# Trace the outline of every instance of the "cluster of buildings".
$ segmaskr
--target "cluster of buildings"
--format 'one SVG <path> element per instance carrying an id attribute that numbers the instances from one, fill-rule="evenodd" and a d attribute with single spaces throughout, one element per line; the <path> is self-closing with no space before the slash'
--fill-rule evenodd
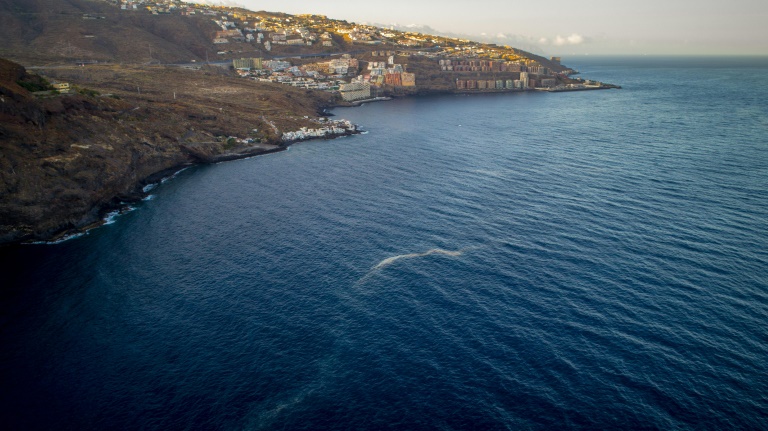
<path id="1" fill-rule="evenodd" d="M 259 44 L 263 44 L 265 51 L 271 51 L 274 45 L 311 46 L 318 40 L 317 34 L 311 32 L 305 28 L 301 27 L 297 27 L 286 29 L 276 30 L 269 32 L 260 24 L 250 27 L 238 28 L 236 21 L 227 21 L 228 16 L 222 16 L 220 20 L 214 20 L 215 23 L 223 29 L 217 32 L 213 40 L 213 44 L 225 44 L 231 42 L 247 42 Z M 329 46 L 326 42 L 330 41 L 328 36 L 320 36 L 324 45 Z M 247 25 L 247 20 L 241 23 Z"/>
<path id="2" fill-rule="evenodd" d="M 355 101 L 371 99 L 371 89 L 381 87 L 385 85 L 393 87 L 412 87 L 416 85 L 416 74 L 406 72 L 393 68 L 382 75 L 373 76 L 370 74 L 360 75 L 347 84 L 340 85 L 339 89 L 342 99 L 346 101 Z"/>
<path id="3" fill-rule="evenodd" d="M 328 137 L 352 133 L 356 131 L 356 126 L 347 120 L 333 120 L 321 119 L 320 122 L 324 124 L 316 128 L 311 128 L 303 127 L 299 130 L 295 131 L 284 132 L 281 138 L 283 142 L 290 142 L 308 139 Z"/>
<path id="4" fill-rule="evenodd" d="M 337 29 L 337 33 L 345 35 L 353 42 L 372 44 L 379 44 L 383 43 L 378 34 L 378 28 L 367 26 L 357 26 L 353 27 L 342 27 Z"/>
<path id="5" fill-rule="evenodd" d="M 339 84 L 344 82 L 344 78 L 357 73 L 359 64 L 357 59 L 347 57 L 347 58 L 334 59 L 327 62 L 298 65 L 293 65 L 289 62 L 276 60 L 242 59 L 233 61 L 233 65 L 240 75 L 246 77 L 252 77 L 262 82 L 279 83 L 309 89 L 330 90 L 338 90 Z M 253 67 L 249 69 L 245 68 L 249 63 Z"/>
<path id="6" fill-rule="evenodd" d="M 359 68 L 359 60 L 351 57 L 349 54 L 345 54 L 340 58 L 331 60 L 326 63 L 317 63 L 322 69 L 327 63 L 327 73 L 331 75 L 344 76 L 350 73 L 355 74 Z"/>
<path id="7" fill-rule="evenodd" d="M 347 55 L 322 62 L 297 66 L 281 61 L 267 61 L 255 58 L 234 60 L 232 65 L 240 75 L 255 79 L 300 87 L 341 92 L 345 100 L 359 100 L 370 97 L 371 90 L 382 87 L 416 87 L 417 76 L 397 61 L 398 56 L 414 56 L 432 59 L 438 63 L 440 72 L 457 73 L 456 90 L 519 90 L 531 88 L 555 87 L 558 74 L 510 47 L 477 43 L 466 40 L 377 27 L 330 19 L 321 15 L 290 15 L 255 12 L 228 7 L 185 3 L 179 0 L 102 0 L 116 5 L 125 10 L 144 10 L 154 14 L 171 13 L 189 16 L 202 16 L 213 21 L 219 28 L 213 38 L 213 44 L 244 43 L 260 44 L 267 53 L 279 45 L 303 47 L 317 46 L 332 47 L 344 42 L 358 44 L 383 45 L 373 48 L 371 60 L 365 64 Z M 471 79 L 462 73 L 477 73 Z M 223 49 L 218 54 L 226 54 L 234 51 Z M 310 48 L 307 52 L 322 52 L 317 48 Z M 559 58 L 552 58 L 554 64 L 559 64 Z"/>
<path id="8" fill-rule="evenodd" d="M 347 24 L 343 22 L 335 22 L 334 32 L 343 36 L 350 42 L 358 44 L 378 45 L 389 44 L 404 46 L 408 47 L 419 46 L 429 41 L 426 36 L 420 35 L 416 33 L 404 33 L 393 30 L 384 30 L 379 27 L 364 25 Z"/>
<path id="9" fill-rule="evenodd" d="M 317 43 L 324 47 L 335 47 L 333 35 L 337 35 L 352 43 L 376 45 L 390 44 L 408 47 L 424 46 L 440 41 L 435 37 L 412 32 L 402 32 L 392 29 L 386 30 L 373 26 L 363 25 L 330 19 L 321 15 L 297 15 L 290 17 L 282 17 L 278 15 L 253 13 L 245 11 L 236 12 L 230 8 L 200 4 L 191 4 L 176 0 L 101 0 L 119 6 L 122 10 L 146 11 L 155 15 L 172 13 L 187 16 L 210 16 L 220 26 L 241 24 L 241 34 L 233 37 L 215 37 L 215 43 L 220 44 L 242 40 L 262 44 L 268 52 L 275 45 L 297 45 L 311 46 Z"/>
<path id="10" fill-rule="evenodd" d="M 524 90 L 538 88 L 552 88 L 556 86 L 556 79 L 552 78 L 536 79 L 529 77 L 528 72 L 520 72 L 520 78 L 515 80 L 511 79 L 456 79 L 456 90 Z"/>
<path id="11" fill-rule="evenodd" d="M 394 55 L 390 55 L 386 61 L 372 61 L 368 63 L 367 72 L 361 77 L 361 81 L 367 82 L 377 86 L 386 85 L 397 87 L 403 86 L 408 87 L 416 85 L 416 75 L 405 71 L 403 65 L 395 63 Z"/>
<path id="12" fill-rule="evenodd" d="M 460 72 L 528 72 L 534 74 L 549 75 L 549 69 L 537 64 L 528 65 L 522 61 L 487 60 L 477 59 L 440 59 L 439 63 L 441 71 Z"/>
<path id="13" fill-rule="evenodd" d="M 230 39 L 235 41 L 239 41 L 243 42 L 247 39 L 240 29 L 228 29 L 226 30 L 217 31 L 213 41 L 214 44 L 218 44 L 229 43 Z M 250 35 L 252 39 L 252 35 Z"/>
<path id="14" fill-rule="evenodd" d="M 176 13 L 186 15 L 198 13 L 201 14 L 216 15 L 215 11 L 208 7 L 194 6 L 179 0 L 102 0 L 117 6 L 122 10 L 133 11 L 145 10 L 154 15 L 158 15 Z"/>
<path id="15" fill-rule="evenodd" d="M 396 51 L 386 50 L 388 51 L 382 50 L 373 50 L 371 56 L 374 57 L 390 57 L 396 55 Z"/>
<path id="16" fill-rule="evenodd" d="M 508 74 L 513 73 L 519 75 L 519 79 L 510 79 L 506 77 L 490 79 L 465 79 L 460 77 L 456 79 L 456 90 L 521 90 L 539 88 L 554 88 L 557 84 L 557 75 L 551 70 L 535 61 L 523 58 L 515 60 L 468 58 L 455 57 L 453 58 L 441 58 L 438 62 L 441 71 L 454 73 L 471 72 Z"/>
<path id="17" fill-rule="evenodd" d="M 255 72 L 245 73 L 239 72 L 241 76 L 250 78 L 260 82 L 277 83 L 300 88 L 331 91 L 338 90 L 340 82 L 336 80 L 329 80 L 319 79 L 310 75 L 308 76 L 301 76 L 299 71 L 270 72 L 266 68 L 260 73 L 253 73 Z"/>
<path id="18" fill-rule="evenodd" d="M 443 59 L 441 67 L 444 71 L 467 72 L 526 72 L 539 75 L 548 75 L 553 73 L 510 47 L 482 44 L 463 39 L 429 35 L 413 32 L 352 23 L 346 21 L 330 19 L 322 15 L 289 15 L 255 12 L 229 7 L 187 3 L 177 0 L 101 0 L 118 6 L 124 10 L 143 10 L 155 14 L 178 14 L 188 16 L 203 16 L 214 21 L 221 30 L 214 35 L 213 42 L 218 45 L 236 42 L 251 43 L 261 45 L 264 51 L 270 52 L 279 45 L 312 47 L 316 50 L 337 46 L 343 40 L 348 43 L 407 47 L 412 54 Z M 407 86 L 408 77 L 399 76 L 400 82 Z M 396 83 L 399 78 L 391 77 L 389 83 Z M 376 82 L 379 78 L 373 78 L 375 85 L 387 85 Z M 390 51 L 386 51 L 386 57 L 393 55 Z M 416 46 L 421 52 L 413 52 Z"/>
<path id="19" fill-rule="evenodd" d="M 273 45 L 288 45 L 311 46 L 319 40 L 323 46 L 333 46 L 331 35 L 325 32 L 321 35 L 301 25 L 290 18 L 283 18 L 259 15 L 255 13 L 238 13 L 229 8 L 199 4 L 191 4 L 176 0 L 102 0 L 117 6 L 122 10 L 131 11 L 146 11 L 154 15 L 171 14 L 177 14 L 185 16 L 209 16 L 222 31 L 217 32 L 212 42 L 218 45 L 233 42 L 249 42 L 263 44 L 266 50 L 270 51 Z"/>
<path id="20" fill-rule="evenodd" d="M 390 56 L 388 61 L 377 62 L 369 61 L 365 74 L 359 75 L 360 67 L 360 61 L 345 53 L 341 57 L 331 59 L 327 61 L 300 65 L 292 65 L 289 61 L 275 60 L 266 60 L 259 58 L 249 58 L 233 59 L 232 65 L 239 75 L 265 82 L 279 83 L 303 88 L 333 91 L 340 91 L 342 98 L 348 101 L 360 100 L 370 98 L 372 87 L 380 87 L 385 85 L 395 87 L 411 87 L 416 85 L 416 75 L 405 71 L 403 65 L 394 63 L 394 55 Z M 354 77 L 350 83 L 345 82 L 350 77 Z"/>

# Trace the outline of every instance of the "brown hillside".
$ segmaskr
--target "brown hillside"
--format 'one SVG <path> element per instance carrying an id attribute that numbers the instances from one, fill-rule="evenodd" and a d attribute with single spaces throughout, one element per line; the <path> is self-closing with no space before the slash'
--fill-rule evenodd
<path id="1" fill-rule="evenodd" d="M 334 103 L 330 93 L 309 92 L 276 84 L 265 84 L 230 76 L 222 69 L 189 70 L 156 66 L 138 67 L 100 66 L 57 68 L 42 72 L 73 85 L 76 93 L 38 98 L 16 84 L 17 80 L 36 79 L 17 64 L 0 61 L 0 190 L 0 244 L 27 239 L 46 239 L 57 233 L 82 227 L 94 222 L 114 203 L 135 197 L 142 184 L 159 172 L 193 163 L 228 159 L 278 150 L 280 132 L 296 130 L 303 126 L 314 127 L 311 119 L 324 107 Z M 228 137 L 253 138 L 255 143 L 239 143 Z"/>
<path id="2" fill-rule="evenodd" d="M 207 50 L 212 52 L 211 38 L 217 28 L 211 20 L 203 17 L 186 17 L 175 15 L 149 15 L 146 11 L 126 12 L 104 2 L 95 0 L 0 0 L 0 37 L 3 41 L 0 51 L 0 56 L 28 63 L 42 64 L 56 62 L 96 61 L 131 62 L 175 62 L 205 59 Z"/>
<path id="3" fill-rule="evenodd" d="M 26 75 L 26 71 L 22 66 L 4 59 L 0 59 L 0 94 L 4 96 L 15 97 L 22 97 L 27 98 L 29 95 L 27 91 L 17 83 Z"/>

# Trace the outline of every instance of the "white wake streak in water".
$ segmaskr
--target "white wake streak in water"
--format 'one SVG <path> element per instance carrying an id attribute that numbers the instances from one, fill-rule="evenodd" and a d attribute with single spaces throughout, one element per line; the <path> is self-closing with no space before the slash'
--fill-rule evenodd
<path id="1" fill-rule="evenodd" d="M 409 259 L 428 256 L 434 254 L 438 254 L 455 257 L 461 256 L 463 254 L 464 250 L 453 251 L 436 248 L 423 253 L 414 253 L 399 255 L 387 258 L 383 260 L 369 270 L 367 274 L 366 274 L 355 283 L 355 287 L 364 283 L 374 274 L 378 271 L 383 269 L 395 262 L 402 259 Z"/>
<path id="2" fill-rule="evenodd" d="M 390 257 L 383 260 L 373 267 L 372 270 L 380 269 L 385 267 L 400 259 L 408 259 L 413 258 L 422 257 L 434 254 L 440 254 L 444 255 L 457 257 L 463 254 L 463 250 L 455 251 L 445 250 L 436 248 L 423 253 L 416 253 L 406 254 Z"/>

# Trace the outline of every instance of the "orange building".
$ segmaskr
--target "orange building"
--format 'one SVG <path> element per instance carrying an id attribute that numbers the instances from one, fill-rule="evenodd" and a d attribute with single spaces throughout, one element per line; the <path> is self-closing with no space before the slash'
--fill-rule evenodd
<path id="1" fill-rule="evenodd" d="M 402 72 L 401 77 L 402 85 L 407 87 L 416 85 L 416 78 L 415 73 Z"/>

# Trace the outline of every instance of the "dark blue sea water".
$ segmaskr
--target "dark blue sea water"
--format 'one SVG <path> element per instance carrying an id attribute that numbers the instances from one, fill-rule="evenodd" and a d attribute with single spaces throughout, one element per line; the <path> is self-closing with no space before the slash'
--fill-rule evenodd
<path id="1" fill-rule="evenodd" d="M 153 190 L 153 198 L 86 236 L 54 245 L 29 245 L 1 250 L 0 339 L 0 428 L 13 430 L 200 429 L 436 429 L 440 430 L 641 429 L 687 430 L 768 429 L 768 92 L 766 59 L 564 58 L 589 78 L 623 85 L 623 90 L 546 94 L 503 94 L 405 99 L 334 111 L 371 131 L 366 135 L 294 145 L 288 152 L 186 170 Z"/>

